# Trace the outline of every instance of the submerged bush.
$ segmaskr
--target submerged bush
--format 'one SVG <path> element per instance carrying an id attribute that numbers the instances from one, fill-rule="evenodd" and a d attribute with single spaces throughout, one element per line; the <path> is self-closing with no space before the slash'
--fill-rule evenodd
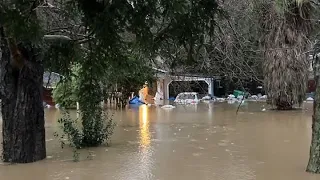
<path id="1" fill-rule="evenodd" d="M 70 92 L 68 97 L 75 97 L 76 101 L 64 101 L 65 105 L 69 105 L 65 102 L 70 102 L 71 106 L 75 102 L 79 102 L 79 118 L 74 119 L 70 117 L 69 113 L 63 109 L 63 117 L 59 121 L 61 128 L 63 131 L 61 138 L 67 137 L 70 147 L 74 148 L 74 159 L 78 158 L 78 155 L 76 149 L 79 149 L 89 147 L 95 147 L 100 145 L 104 143 L 109 143 L 109 140 L 113 132 L 115 125 L 113 121 L 111 116 L 106 113 L 101 106 L 101 102 L 103 99 L 103 93 L 101 80 L 100 73 L 84 66 L 79 66 L 76 72 L 77 74 L 77 79 L 73 78 L 72 84 Z M 69 100 L 69 98 L 64 98 L 64 100 Z M 61 141 L 63 147 L 64 143 L 65 142 Z M 86 60 L 91 60 L 89 59 L 83 59 Z"/>
<path id="2" fill-rule="evenodd" d="M 63 134 L 59 137 L 62 139 L 67 138 L 70 144 L 69 145 L 74 148 L 79 149 L 89 147 L 97 146 L 106 143 L 108 144 L 111 136 L 113 132 L 115 125 L 112 118 L 107 115 L 107 113 L 103 112 L 102 112 L 100 116 L 96 116 L 96 118 L 93 122 L 92 128 L 91 131 L 88 131 L 88 128 L 83 128 L 81 124 L 80 119 L 76 118 L 76 119 L 71 118 L 69 112 L 63 110 L 63 117 L 58 120 L 61 126 L 60 126 L 63 132 Z M 66 144 L 62 143 L 62 147 Z M 85 133 L 90 134 L 86 136 Z M 90 141 L 88 143 L 88 140 L 92 140 Z"/>
<path id="3" fill-rule="evenodd" d="M 84 120 L 77 118 L 75 119 L 71 118 L 69 112 L 62 109 L 63 117 L 58 120 L 61 129 L 63 133 L 61 134 L 55 133 L 55 137 L 59 137 L 62 149 L 66 144 L 65 140 L 67 140 L 70 147 L 73 148 L 73 153 L 74 161 L 78 161 L 79 157 L 79 153 L 77 150 L 82 148 L 98 146 L 104 143 L 109 144 L 111 135 L 112 135 L 114 130 L 115 124 L 113 121 L 112 117 L 108 116 L 107 112 L 101 112 L 101 114 L 96 116 L 94 120 L 91 119 L 92 124 L 90 130 L 87 130 L 90 128 L 83 128 L 80 120 Z"/>
<path id="4" fill-rule="evenodd" d="M 53 98 L 56 104 L 58 104 L 66 108 L 74 108 L 76 107 L 77 97 L 75 92 L 76 88 L 74 84 L 71 80 L 67 80 L 67 81 L 60 82 L 57 86 L 53 91 Z"/>
<path id="5" fill-rule="evenodd" d="M 78 75 L 79 69 L 79 65 L 74 65 L 71 67 L 72 75 L 70 78 L 66 79 L 64 79 L 58 83 L 56 87 L 53 91 L 53 98 L 56 104 L 58 104 L 62 107 L 67 108 L 76 108 L 76 103 L 78 102 L 79 84 Z"/>

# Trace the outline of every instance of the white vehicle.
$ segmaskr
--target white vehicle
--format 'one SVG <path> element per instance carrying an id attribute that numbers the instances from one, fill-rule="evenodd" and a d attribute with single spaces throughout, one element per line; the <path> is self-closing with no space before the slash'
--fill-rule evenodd
<path id="1" fill-rule="evenodd" d="M 198 93 L 194 92 L 185 92 L 178 94 L 174 102 L 178 104 L 198 104 L 200 100 L 199 101 L 199 97 Z"/>

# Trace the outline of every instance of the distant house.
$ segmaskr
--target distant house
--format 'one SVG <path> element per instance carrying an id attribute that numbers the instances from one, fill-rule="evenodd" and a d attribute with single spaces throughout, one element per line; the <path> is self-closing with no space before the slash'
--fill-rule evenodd
<path id="1" fill-rule="evenodd" d="M 43 76 L 43 101 L 49 105 L 54 106 L 55 104 L 52 95 L 52 91 L 56 86 L 59 81 L 60 81 L 62 76 L 56 73 L 52 72 L 45 72 Z"/>
<path id="2" fill-rule="evenodd" d="M 178 92 L 173 93 L 173 86 L 175 82 L 187 82 L 191 84 L 195 82 L 199 84 L 201 84 L 201 91 L 205 93 L 205 94 L 209 94 L 213 96 L 215 95 L 215 89 L 216 89 L 215 85 L 219 84 L 221 78 L 218 76 L 209 76 L 201 74 L 193 74 L 183 73 L 183 71 L 176 70 L 178 71 L 174 72 L 171 72 L 169 68 L 165 66 L 163 60 L 158 56 L 154 61 L 152 65 L 156 73 L 155 74 L 157 80 L 156 84 L 156 91 L 161 98 L 161 99 L 166 100 L 167 100 L 172 96 L 174 97 Z M 181 92 L 186 91 L 189 91 L 187 90 L 182 88 L 178 90 Z M 192 91 L 196 91 L 198 90 L 194 90 Z"/>
<path id="3" fill-rule="evenodd" d="M 178 89 L 174 89 L 175 83 L 183 83 L 183 82 L 191 84 L 197 84 L 201 87 L 192 88 L 191 87 L 192 91 L 210 95 L 214 96 L 216 91 L 217 91 L 221 88 L 220 83 L 221 78 L 218 76 L 211 76 L 200 74 L 201 73 L 196 74 L 184 73 L 181 69 L 174 72 L 170 71 L 170 68 L 167 67 L 160 57 L 157 57 L 151 65 L 155 73 L 156 82 L 150 82 L 155 85 L 150 91 L 152 91 L 151 95 L 163 100 L 167 100 L 171 97 L 175 97 L 179 92 L 190 91 L 183 88 Z M 56 86 L 63 76 L 59 74 L 52 72 L 45 72 L 43 78 L 43 87 L 44 89 L 43 94 L 43 98 L 46 103 L 52 106 L 55 105 L 54 101 L 52 97 L 52 91 Z"/>

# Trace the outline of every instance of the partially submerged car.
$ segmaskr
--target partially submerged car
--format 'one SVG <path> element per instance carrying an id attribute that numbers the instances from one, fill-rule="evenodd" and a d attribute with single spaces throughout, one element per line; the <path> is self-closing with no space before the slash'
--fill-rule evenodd
<path id="1" fill-rule="evenodd" d="M 178 104 L 198 104 L 200 100 L 199 98 L 199 94 L 195 92 L 184 92 L 179 94 L 178 94 L 174 102 Z"/>

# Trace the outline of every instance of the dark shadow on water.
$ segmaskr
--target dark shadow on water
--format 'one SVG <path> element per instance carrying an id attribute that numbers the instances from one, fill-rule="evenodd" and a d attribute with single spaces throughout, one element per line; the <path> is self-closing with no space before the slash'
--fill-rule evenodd
<path id="1" fill-rule="evenodd" d="M 297 111 L 298 112 L 303 111 L 303 108 L 301 107 L 293 107 L 292 109 L 284 110 L 280 110 L 275 107 L 267 109 L 270 111 L 277 112 L 288 112 L 292 111 L 293 112 Z"/>

